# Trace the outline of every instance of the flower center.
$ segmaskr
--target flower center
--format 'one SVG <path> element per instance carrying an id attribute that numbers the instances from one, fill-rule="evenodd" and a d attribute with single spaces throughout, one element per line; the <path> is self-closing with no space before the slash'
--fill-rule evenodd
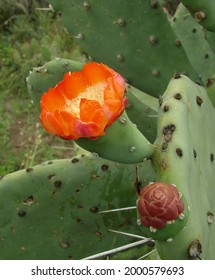
<path id="1" fill-rule="evenodd" d="M 104 93 L 104 89 L 108 83 L 102 82 L 91 86 L 87 87 L 85 91 L 80 93 L 77 97 L 71 100 L 67 100 L 66 103 L 66 111 L 68 112 L 72 112 L 78 119 L 80 116 L 80 103 L 81 99 L 94 100 L 99 102 L 101 104 L 99 105 L 104 105 L 104 96 L 103 91 Z"/>
<path id="2" fill-rule="evenodd" d="M 154 196 L 155 200 L 159 200 L 163 198 L 164 196 L 163 192 L 160 190 L 155 190 L 154 192 Z"/>

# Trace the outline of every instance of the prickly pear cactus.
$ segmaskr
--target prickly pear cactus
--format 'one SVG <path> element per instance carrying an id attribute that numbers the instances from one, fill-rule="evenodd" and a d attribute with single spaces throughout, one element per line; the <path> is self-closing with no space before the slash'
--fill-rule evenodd
<path id="1" fill-rule="evenodd" d="M 155 181 L 173 185 L 179 192 L 184 206 L 183 211 L 177 214 L 181 216 L 175 221 L 170 221 L 164 229 L 157 229 L 153 226 L 153 230 L 140 225 L 139 229 L 143 231 L 143 234 L 151 237 L 156 240 L 156 244 L 161 258 L 172 259 L 186 259 L 198 257 L 209 258 L 213 258 L 213 254 L 207 244 L 210 235 L 214 230 L 212 221 L 214 212 L 213 201 L 211 197 L 210 187 L 213 176 L 213 160 L 214 154 L 212 141 L 209 140 L 214 138 L 212 133 L 213 129 L 207 130 L 209 121 L 214 117 L 214 109 L 209 99 L 205 90 L 185 76 L 176 75 L 169 85 L 165 93 L 160 99 L 159 104 L 157 138 L 154 144 L 155 148 L 155 152 L 151 159 L 156 173 Z M 29 75 L 28 81 L 33 94 L 38 92 L 40 85 L 40 80 L 45 76 L 40 76 L 36 71 Z M 204 134 L 206 143 L 202 148 L 198 143 L 202 143 L 201 134 Z M 136 90 L 134 95 L 137 100 L 141 101 L 141 96 Z M 150 98 L 146 104 L 155 109 L 154 104 Z M 191 253 L 197 250 L 192 246 L 202 248 L 195 254 Z M 203 194 L 199 196 L 195 189 L 197 189 Z M 202 204 L 202 210 L 199 209 L 199 204 Z M 35 86 L 30 86 L 32 80 Z M 45 87 L 49 87 L 49 83 L 46 83 Z M 201 255 L 201 249 L 204 253 Z M 204 203 L 200 200 L 203 198 Z M 179 245 L 183 242 L 183 246 Z M 207 145 L 207 152 L 205 148 Z"/>
<path id="2" fill-rule="evenodd" d="M 215 75 L 214 36 L 214 21 L 212 17 L 214 9 L 214 1 L 180 1 L 187 5 L 189 11 L 181 4 L 161 6 L 160 2 L 174 3 L 170 1 L 141 1 L 137 0 L 125 1 L 103 1 L 95 0 L 87 1 L 67 0 L 63 1 L 49 0 L 55 10 L 61 12 L 62 19 L 67 29 L 86 53 L 89 60 L 105 63 L 124 76 L 127 82 L 125 95 L 128 100 L 124 113 L 107 128 L 104 135 L 93 140 L 81 138 L 75 141 L 82 147 L 94 153 L 80 153 L 71 159 L 57 160 L 16 172 L 0 178 L 0 250 L 2 259 L 71 259 L 94 258 L 97 253 L 101 259 L 114 252 L 109 250 L 136 241 L 137 237 L 142 239 L 137 245 L 144 244 L 153 239 L 160 257 L 164 259 L 214 259 L 213 238 L 215 231 L 214 215 L 215 211 L 214 197 L 215 193 L 213 186 L 215 166 L 214 128 L 215 112 L 211 101 L 215 104 L 214 79 Z M 35 69 L 27 77 L 28 90 L 36 106 L 40 109 L 41 96 L 60 82 L 66 72 L 81 71 L 83 63 L 65 59 L 57 59 Z M 137 258 L 149 250 L 145 246 L 114 255 L 112 259 L 125 258 Z M 169 81 L 173 74 L 184 72 L 187 76 L 177 74 Z M 190 12 L 193 13 L 198 23 L 192 18 Z M 209 30 L 202 29 L 199 23 Z"/>
<path id="3" fill-rule="evenodd" d="M 189 12 L 184 5 L 180 4 L 177 9 L 174 15 L 170 20 L 171 25 L 176 35 L 182 44 L 185 51 L 189 60 L 196 72 L 200 75 L 202 82 L 206 87 L 210 87 L 213 80 L 213 76 L 215 73 L 215 54 L 211 46 L 211 43 L 208 41 L 202 26 L 197 23 L 189 13 Z M 189 41 L 187 39 L 189 35 Z"/>
<path id="4" fill-rule="evenodd" d="M 181 0 L 182 3 L 187 6 L 189 10 L 192 14 L 197 22 L 198 22 L 207 29 L 214 32 L 215 30 L 215 20 L 214 16 L 215 10 L 215 2 L 212 0 L 204 1 L 206 0 Z"/>
<path id="5" fill-rule="evenodd" d="M 163 11 L 158 1 L 142 1 L 134 0 L 126 2 L 122 0 L 115 1 L 111 0 L 102 2 L 98 0 L 85 1 L 73 0 L 64 1 L 50 0 L 49 2 L 57 12 L 59 10 L 62 16 L 62 20 L 69 32 L 84 51 L 95 61 L 105 63 L 120 73 L 127 79 L 128 83 L 152 95 L 157 97 L 163 93 L 169 80 L 175 72 L 186 72 L 192 79 L 197 80 L 198 76 L 195 72 L 186 55 L 182 46 L 178 44 L 178 40 L 168 21 L 167 16 Z"/>
<path id="6" fill-rule="evenodd" d="M 136 241 L 134 237 L 124 236 L 108 231 L 117 230 L 135 233 L 134 231 L 136 227 L 135 210 L 116 212 L 104 214 L 99 214 L 100 211 L 131 206 L 135 205 L 136 196 L 134 188 L 135 177 L 134 166 L 130 165 L 121 165 L 90 155 L 82 155 L 69 159 L 52 161 L 7 175 L 0 180 L 0 243 L 1 259 L 80 259 Z M 154 175 L 149 163 L 145 163 L 138 167 L 145 176 L 141 176 L 142 183 L 150 181 Z M 143 245 L 142 249 L 137 250 L 136 254 L 140 256 L 147 251 L 147 247 Z"/>
<path id="7" fill-rule="evenodd" d="M 163 101 L 160 107 L 159 111 L 156 146 L 156 151 L 154 155 L 153 162 L 156 173 L 156 180 L 170 184 L 175 184 L 177 188 L 186 198 L 190 212 L 187 223 L 181 232 L 170 240 L 172 242 L 162 241 L 157 241 L 156 246 L 162 259 L 188 259 L 193 258 L 214 259 L 213 240 L 212 236 L 215 234 L 215 225 L 214 221 L 215 205 L 214 203 L 215 191 L 213 187 L 215 167 L 215 151 L 214 142 L 215 132 L 214 128 L 215 114 L 214 108 L 210 101 L 204 88 L 194 83 L 187 76 L 176 76 L 170 82 L 163 96 Z"/>

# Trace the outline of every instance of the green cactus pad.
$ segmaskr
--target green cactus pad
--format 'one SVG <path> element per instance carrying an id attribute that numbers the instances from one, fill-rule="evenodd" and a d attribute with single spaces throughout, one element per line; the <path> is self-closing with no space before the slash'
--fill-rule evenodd
<path id="1" fill-rule="evenodd" d="M 206 30 L 204 30 L 205 34 L 205 37 L 209 43 L 214 53 L 215 53 L 215 32 L 210 32 Z"/>
<path id="2" fill-rule="evenodd" d="M 135 166 L 116 164 L 91 155 L 86 155 L 64 160 L 50 161 L 43 164 L 7 175 L 0 180 L 0 259 L 79 259 L 136 241 L 133 237 L 124 236 L 108 231 L 108 229 L 117 230 L 139 234 L 136 224 L 136 214 L 135 210 L 112 212 L 114 213 L 100 214 L 99 211 L 131 206 L 135 206 L 136 196 L 134 187 L 135 177 Z M 142 183 L 150 181 L 154 176 L 153 172 L 150 167 L 150 161 L 139 166 Z"/>
<path id="3" fill-rule="evenodd" d="M 190 212 L 188 220 L 186 225 L 180 233 L 174 237 L 172 242 L 157 241 L 156 245 L 162 259 L 190 259 L 193 257 L 190 248 L 194 245 L 202 248 L 202 254 L 194 256 L 206 259 L 214 259 L 213 238 L 215 234 L 215 225 L 213 217 L 215 210 L 214 198 L 215 196 L 215 189 L 213 186 L 215 170 L 215 149 L 214 144 L 215 132 L 214 128 L 215 118 L 215 113 L 214 108 L 206 93 L 205 89 L 191 81 L 188 77 L 176 75 L 169 84 L 166 91 L 163 96 L 163 102 L 160 107 L 158 121 L 158 137 L 155 143 L 157 147 L 153 162 L 157 175 L 156 181 L 165 182 L 171 184 L 175 184 L 184 195 L 187 201 Z"/>
<path id="4" fill-rule="evenodd" d="M 181 4 L 180 4 L 175 14 L 171 19 L 171 23 L 172 27 L 176 34 L 176 35 L 181 42 L 189 60 L 191 64 L 201 79 L 204 85 L 207 86 L 211 84 L 211 79 L 215 73 L 215 54 L 211 47 L 211 46 L 207 39 L 202 27 L 196 22 L 190 14 L 188 10 Z"/>
<path id="5" fill-rule="evenodd" d="M 131 121 L 135 124 L 142 134 L 152 143 L 153 143 L 156 138 L 157 115 L 158 108 L 159 104 L 159 100 L 135 88 L 130 85 L 127 85 L 127 92 L 126 94 L 128 98 L 128 102 L 126 106 L 126 112 Z"/>
<path id="6" fill-rule="evenodd" d="M 71 0 L 61 1 L 60 5 L 58 0 L 48 0 L 55 10 L 59 10 L 62 16 L 62 20 L 69 32 L 84 51 L 95 61 L 104 63 L 111 67 L 120 73 L 126 78 L 128 83 L 145 92 L 157 97 L 163 93 L 169 80 L 175 72 L 182 72 L 186 71 L 193 80 L 198 79 L 197 75 L 190 64 L 182 47 L 177 44 L 177 39 L 168 21 L 167 16 L 164 12 L 158 1 L 144 1 L 134 0 L 128 1 L 120 0 L 116 1 L 112 0 L 106 1 L 95 0 L 87 1 Z"/>
<path id="7" fill-rule="evenodd" d="M 198 22 L 205 28 L 211 31 L 215 32 L 215 16 L 214 18 L 215 10 L 215 1 L 213 0 L 181 0 L 182 3 L 187 6 L 190 11 L 195 18 L 197 22 Z"/>
<path id="8" fill-rule="evenodd" d="M 91 152 L 96 153 L 100 157 L 122 163 L 130 164 L 133 163 L 140 163 L 146 160 L 151 158 L 154 152 L 155 148 L 144 136 L 130 120 L 125 112 L 106 130 L 105 135 L 100 137 L 95 140 L 85 138 L 81 138 L 75 141 L 79 146 Z"/>

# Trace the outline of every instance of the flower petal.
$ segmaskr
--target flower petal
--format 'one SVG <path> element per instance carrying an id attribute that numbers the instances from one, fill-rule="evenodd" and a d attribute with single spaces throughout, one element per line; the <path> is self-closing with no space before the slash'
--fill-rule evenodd
<path id="1" fill-rule="evenodd" d="M 99 127 L 104 128 L 105 128 L 108 122 L 108 120 L 106 116 L 105 115 L 104 111 L 101 106 L 99 102 L 94 100 L 88 100 L 84 98 L 82 98 L 80 102 L 80 120 L 84 122 L 95 122 L 99 124 Z"/>
<path id="2" fill-rule="evenodd" d="M 76 127 L 78 132 L 81 137 L 87 137 L 92 139 L 96 139 L 96 138 L 105 134 L 104 132 L 105 131 L 99 128 L 96 123 L 90 122 L 92 123 L 84 123 L 78 120 L 76 124 Z"/>
<path id="3" fill-rule="evenodd" d="M 54 135 L 58 135 L 59 136 L 64 134 L 63 128 L 61 124 L 54 114 L 54 113 L 43 110 L 40 115 L 40 119 L 45 129 L 50 133 Z"/>
<path id="4" fill-rule="evenodd" d="M 91 62 L 93 63 L 86 64 L 83 69 L 82 71 L 85 76 L 85 77 L 90 85 L 97 84 L 97 83 L 106 82 L 108 78 L 109 77 L 113 74 L 112 69 L 103 64 L 95 63 L 97 62 Z"/>
<path id="5" fill-rule="evenodd" d="M 105 90 L 104 94 L 104 98 L 105 100 L 112 99 L 117 99 L 122 100 L 125 90 L 125 84 L 124 79 L 119 75 L 117 74 L 107 79 L 108 85 Z"/>
<path id="6" fill-rule="evenodd" d="M 124 108 L 121 101 L 114 99 L 116 100 L 112 99 L 111 100 L 107 100 L 105 101 L 105 105 L 104 107 L 107 117 L 110 121 L 111 122 L 117 119 L 122 113 L 124 109 Z"/>
<path id="7" fill-rule="evenodd" d="M 165 212 L 165 210 L 162 206 L 161 204 L 160 208 L 155 201 L 154 204 L 152 201 L 151 203 L 146 201 L 145 202 L 145 206 L 146 208 L 148 213 L 150 213 L 150 216 L 159 216 Z"/>
<path id="8" fill-rule="evenodd" d="M 125 91 L 125 82 L 122 76 L 117 73 L 113 79 L 112 78 L 113 87 L 114 91 L 118 94 L 118 98 L 121 98 L 119 99 L 123 98 Z"/>
<path id="9" fill-rule="evenodd" d="M 64 80 L 56 86 L 56 89 L 59 93 L 60 94 L 64 96 L 68 99 L 70 100 L 76 97 L 82 92 L 84 92 L 88 84 L 86 79 L 82 72 L 75 72 L 71 73 L 69 72 L 64 75 Z"/>
<path id="10" fill-rule="evenodd" d="M 63 132 L 63 136 L 61 136 L 61 138 L 70 140 L 74 140 L 79 138 L 79 135 L 76 127 L 77 119 L 72 114 L 65 111 L 56 111 L 55 114 L 56 118 L 60 121 L 61 125 L 64 129 Z"/>
<path id="11" fill-rule="evenodd" d="M 60 110 L 63 108 L 64 108 L 66 102 L 64 96 L 63 96 L 59 94 L 58 93 L 55 88 L 51 88 L 44 94 L 43 94 L 41 99 L 40 104 L 42 110 L 46 110 L 50 112 L 54 112 L 56 110 Z"/>

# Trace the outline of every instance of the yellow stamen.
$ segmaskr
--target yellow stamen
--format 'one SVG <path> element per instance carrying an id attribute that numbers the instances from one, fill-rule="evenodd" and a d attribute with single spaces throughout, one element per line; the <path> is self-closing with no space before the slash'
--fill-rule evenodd
<path id="1" fill-rule="evenodd" d="M 80 103 L 81 99 L 85 98 L 85 99 L 98 101 L 102 106 L 104 103 L 104 96 L 103 91 L 104 93 L 104 88 L 106 87 L 107 83 L 103 82 L 102 83 L 98 83 L 98 84 L 87 87 L 85 91 L 81 93 L 75 98 L 71 100 L 67 100 L 66 103 L 66 111 L 71 113 L 72 112 L 78 119 L 80 116 Z"/>

